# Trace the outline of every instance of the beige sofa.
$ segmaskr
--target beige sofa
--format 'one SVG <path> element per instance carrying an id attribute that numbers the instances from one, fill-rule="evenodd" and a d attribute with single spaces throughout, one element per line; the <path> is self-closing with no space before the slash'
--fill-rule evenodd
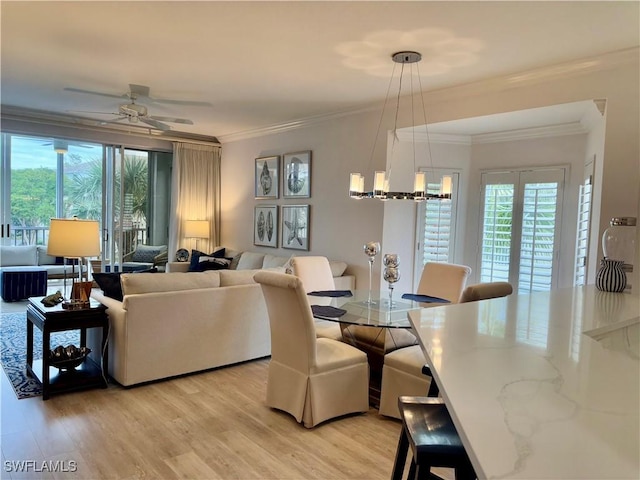
<path id="1" fill-rule="evenodd" d="M 134 273 L 121 275 L 123 300 L 119 301 L 106 296 L 100 289 L 93 289 L 91 296 L 106 306 L 110 322 L 108 372 L 120 384 L 128 386 L 237 363 L 270 355 L 270 337 L 268 315 L 260 286 L 253 281 L 254 270 L 235 271 L 231 270 L 181 273 Z M 100 351 L 96 333 L 91 329 L 88 334 L 92 355 Z"/>
<path id="2" fill-rule="evenodd" d="M 291 273 L 289 266 L 289 262 L 292 256 L 280 256 L 249 251 L 241 252 L 226 248 L 225 257 L 233 258 L 230 268 L 233 270 L 255 270 L 269 268 L 276 268 L 283 267 L 287 273 Z M 346 273 L 347 263 L 340 261 L 331 260 L 329 261 L 336 290 L 355 290 L 355 276 Z M 188 272 L 190 263 L 188 262 L 174 262 L 167 262 L 166 269 L 167 272 Z"/>

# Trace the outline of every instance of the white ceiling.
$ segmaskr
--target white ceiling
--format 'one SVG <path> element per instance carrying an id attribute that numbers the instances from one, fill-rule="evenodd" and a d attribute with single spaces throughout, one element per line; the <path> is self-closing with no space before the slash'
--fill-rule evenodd
<path id="1" fill-rule="evenodd" d="M 357 109 L 384 99 L 393 64 L 389 56 L 397 50 L 417 50 L 424 56 L 419 66 L 424 90 L 433 90 L 474 82 L 639 46 L 639 5 L 638 1 L 512 2 L 411 1 L 403 2 L 264 1 L 132 2 L 15 2 L 1 1 L 1 100 L 3 108 L 16 107 L 109 120 L 116 116 L 72 111 L 115 112 L 124 99 L 64 91 L 65 86 L 123 96 L 131 83 L 150 86 L 152 98 L 208 102 L 211 106 L 190 106 L 148 102 L 149 114 L 189 118 L 195 125 L 170 124 L 174 130 L 223 138 L 309 118 Z"/>

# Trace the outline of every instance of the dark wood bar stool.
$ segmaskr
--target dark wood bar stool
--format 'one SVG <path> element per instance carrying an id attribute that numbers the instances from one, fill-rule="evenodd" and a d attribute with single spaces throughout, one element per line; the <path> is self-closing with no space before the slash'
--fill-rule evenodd
<path id="1" fill-rule="evenodd" d="M 454 468 L 456 480 L 471 480 L 477 478 L 470 461 L 443 400 L 439 398 L 402 396 L 397 399 L 403 427 L 400 436 L 391 480 L 401 480 L 403 473 L 408 449 L 410 445 L 413 456 L 408 478 L 417 480 L 441 478 L 429 472 L 432 467 Z"/>

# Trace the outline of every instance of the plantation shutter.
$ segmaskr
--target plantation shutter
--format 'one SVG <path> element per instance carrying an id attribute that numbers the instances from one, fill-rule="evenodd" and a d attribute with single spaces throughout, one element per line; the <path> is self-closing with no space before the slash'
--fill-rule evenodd
<path id="1" fill-rule="evenodd" d="M 588 175 L 579 189 L 578 220 L 577 224 L 574 285 L 578 286 L 586 284 L 587 264 L 589 245 L 589 236 L 592 192 L 592 176 Z"/>
<path id="2" fill-rule="evenodd" d="M 510 281 L 511 246 L 515 184 L 511 183 L 504 184 L 490 184 L 485 186 L 484 201 L 483 230 L 482 234 L 480 278 L 481 282 Z"/>
<path id="3" fill-rule="evenodd" d="M 417 212 L 417 220 L 416 239 L 418 252 L 415 257 L 415 276 L 414 281 L 417 286 L 425 263 L 430 262 L 437 262 L 454 263 L 455 230 L 459 179 L 459 173 L 439 169 L 435 172 L 431 171 L 427 172 L 427 192 L 435 194 L 440 193 L 440 184 L 442 176 L 447 175 L 452 177 L 452 198 L 447 200 L 429 200 L 420 203 Z"/>
<path id="4" fill-rule="evenodd" d="M 559 246 L 559 230 L 562 208 L 562 193 L 565 172 L 563 168 L 525 171 L 501 172 L 486 172 L 482 174 L 482 203 L 479 272 L 481 282 L 507 281 L 513 284 L 521 294 L 537 291 L 549 291 L 557 281 L 557 253 Z"/>

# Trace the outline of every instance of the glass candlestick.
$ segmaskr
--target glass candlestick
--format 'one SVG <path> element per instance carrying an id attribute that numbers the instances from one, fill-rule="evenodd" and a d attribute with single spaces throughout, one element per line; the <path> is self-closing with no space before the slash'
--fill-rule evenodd
<path id="1" fill-rule="evenodd" d="M 369 292 L 368 299 L 366 303 L 370 305 L 377 303 L 372 300 L 372 277 L 373 265 L 375 258 L 378 254 L 380 250 L 380 242 L 368 242 L 363 246 L 364 252 L 368 257 L 369 267 Z"/>
<path id="2" fill-rule="evenodd" d="M 394 284 L 400 279 L 400 273 L 398 268 L 399 264 L 399 258 L 397 254 L 385 254 L 383 258 L 383 263 L 385 267 L 383 274 L 384 280 L 388 282 L 389 286 L 389 308 L 391 309 L 395 304 L 392 297 L 393 293 Z"/>

